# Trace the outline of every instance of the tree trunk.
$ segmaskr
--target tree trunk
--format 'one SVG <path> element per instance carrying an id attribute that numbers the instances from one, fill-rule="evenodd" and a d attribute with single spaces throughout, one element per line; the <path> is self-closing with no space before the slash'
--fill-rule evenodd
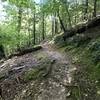
<path id="1" fill-rule="evenodd" d="M 52 38 L 54 35 L 54 15 L 52 18 Z"/>
<path id="2" fill-rule="evenodd" d="M 58 24 L 57 13 L 55 13 L 55 34 L 58 33 Z"/>
<path id="3" fill-rule="evenodd" d="M 96 10 L 97 4 L 97 0 L 94 0 L 94 6 L 93 17 L 96 17 Z"/>
<path id="4" fill-rule="evenodd" d="M 71 17 L 67 7 L 66 6 L 66 10 L 68 15 L 69 24 L 70 28 L 72 28 Z"/>
<path id="5" fill-rule="evenodd" d="M 36 20 L 35 16 L 35 12 L 34 10 L 34 14 L 33 17 L 34 15 L 33 20 L 33 43 L 35 46 L 36 42 L 36 33 L 35 35 L 36 28 L 35 23 L 36 25 L 35 20 Z"/>
<path id="6" fill-rule="evenodd" d="M 22 14 L 22 9 L 23 8 L 19 7 L 18 16 L 18 27 L 17 25 L 18 36 L 20 33 L 21 26 Z"/>
<path id="7" fill-rule="evenodd" d="M 22 18 L 22 9 L 23 8 L 19 7 L 18 14 L 18 20 L 17 33 L 18 37 L 20 37 L 21 24 Z M 21 49 L 20 48 L 20 41 L 18 41 L 17 46 L 17 48 Z"/>
<path id="8" fill-rule="evenodd" d="M 87 19 L 88 9 L 88 0 L 86 0 L 85 2 L 85 6 L 84 9 L 85 7 L 84 12 L 84 19 Z"/>
<path id="9" fill-rule="evenodd" d="M 88 0 L 86 0 L 85 10 L 85 14 L 89 13 L 88 12 Z"/>
<path id="10" fill-rule="evenodd" d="M 45 32 L 44 27 L 45 29 L 44 17 L 44 13 L 43 11 L 42 18 L 42 38 L 44 41 L 45 37 Z"/>
<path id="11" fill-rule="evenodd" d="M 5 54 L 3 45 L 0 45 L 0 58 L 1 60 L 4 56 L 5 58 Z"/>
<path id="12" fill-rule="evenodd" d="M 66 30 L 63 22 L 59 14 L 59 11 L 57 12 L 60 23 L 62 30 L 63 28 L 63 30 L 65 34 Z"/>
<path id="13" fill-rule="evenodd" d="M 66 10 L 66 11 L 68 15 L 69 25 L 71 29 L 72 27 L 71 18 L 68 7 L 68 1 L 66 0 L 62 3 L 64 3 Z"/>
<path id="14" fill-rule="evenodd" d="M 28 20 L 27 27 L 28 27 L 27 31 L 29 35 L 27 36 L 29 36 L 28 45 L 29 47 L 31 44 L 31 32 L 30 28 L 31 24 L 29 16 L 28 17 L 29 19 Z M 28 8 L 27 7 L 27 15 L 30 15 L 29 14 Z M 26 41 L 26 40 L 25 39 L 25 41 Z"/>

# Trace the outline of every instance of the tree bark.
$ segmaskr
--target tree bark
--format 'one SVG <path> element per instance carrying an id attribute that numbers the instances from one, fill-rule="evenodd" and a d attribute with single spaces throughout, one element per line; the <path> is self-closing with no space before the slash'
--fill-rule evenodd
<path id="1" fill-rule="evenodd" d="M 57 13 L 55 11 L 55 34 L 58 33 L 58 24 Z"/>
<path id="2" fill-rule="evenodd" d="M 35 22 L 36 19 L 35 10 L 34 8 L 33 20 L 33 43 L 35 46 L 36 42 L 36 35 L 35 30 L 36 32 L 36 25 L 35 27 L 36 21 Z"/>
<path id="3" fill-rule="evenodd" d="M 54 35 L 54 17 L 53 19 L 54 15 L 52 18 L 52 38 Z"/>
<path id="4" fill-rule="evenodd" d="M 34 7 L 33 16 L 33 21 L 32 19 L 33 23 L 33 30 L 32 28 L 33 40 L 32 38 L 33 42 L 34 46 L 36 43 L 36 32 L 35 34 L 36 28 L 36 24 L 35 26 L 36 22 L 35 19 L 36 21 L 36 9 Z"/>
<path id="5" fill-rule="evenodd" d="M 68 1 L 66 0 L 64 0 L 63 3 L 65 6 L 66 11 L 68 15 L 69 25 L 71 29 L 72 27 L 71 16 L 70 15 L 68 7 Z"/>
<path id="6" fill-rule="evenodd" d="M 100 26 L 100 17 L 97 17 L 88 22 L 84 24 L 78 25 L 73 28 L 69 30 L 66 30 L 66 34 L 63 35 L 67 38 L 68 37 L 70 37 L 74 35 L 77 33 L 82 33 L 89 29 L 94 28 L 98 26 Z"/>
<path id="7" fill-rule="evenodd" d="M 24 49 L 21 50 L 16 53 L 12 54 L 9 56 L 8 55 L 8 59 L 9 59 L 15 56 L 21 56 L 25 54 L 29 53 L 42 49 L 42 46 L 36 46 L 36 47 Z"/>
<path id="8" fill-rule="evenodd" d="M 18 20 L 17 33 L 18 37 L 20 37 L 21 24 L 22 18 L 22 8 L 20 6 L 18 9 Z M 17 46 L 17 48 L 20 48 L 20 41 L 18 41 Z"/>
<path id="9" fill-rule="evenodd" d="M 23 8 L 19 7 L 18 14 L 18 24 L 17 28 L 18 34 L 20 34 L 21 26 L 22 14 L 22 9 Z"/>
<path id="10" fill-rule="evenodd" d="M 97 4 L 97 0 L 94 0 L 94 6 L 93 17 L 96 17 L 96 10 Z"/>
<path id="11" fill-rule="evenodd" d="M 4 48 L 3 45 L 0 45 L 0 59 L 4 58 L 5 56 Z"/>
<path id="12" fill-rule="evenodd" d="M 45 29 L 44 20 L 44 11 L 42 14 L 42 38 L 44 41 L 45 37 L 45 32 L 44 27 Z"/>
<path id="13" fill-rule="evenodd" d="M 85 16 L 88 12 L 88 0 L 86 0 L 85 5 L 85 12 L 84 10 Z"/>
<path id="14" fill-rule="evenodd" d="M 88 0 L 85 0 L 84 9 L 84 19 L 87 19 L 88 9 Z"/>
<path id="15" fill-rule="evenodd" d="M 63 22 L 59 14 L 59 11 L 57 12 L 60 23 L 61 27 L 62 28 L 64 33 L 66 32 L 66 30 Z"/>

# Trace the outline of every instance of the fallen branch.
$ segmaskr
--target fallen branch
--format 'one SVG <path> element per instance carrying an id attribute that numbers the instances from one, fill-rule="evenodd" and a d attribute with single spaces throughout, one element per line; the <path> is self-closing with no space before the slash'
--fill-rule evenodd
<path id="1" fill-rule="evenodd" d="M 15 56 L 21 56 L 25 54 L 29 53 L 42 49 L 42 46 L 36 46 L 36 47 L 25 49 L 21 50 L 17 53 L 11 54 L 11 55 L 7 57 L 9 59 Z"/>

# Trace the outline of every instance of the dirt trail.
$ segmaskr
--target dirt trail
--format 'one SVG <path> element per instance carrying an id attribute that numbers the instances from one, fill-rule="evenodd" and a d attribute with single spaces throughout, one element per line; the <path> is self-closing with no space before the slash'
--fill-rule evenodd
<path id="1" fill-rule="evenodd" d="M 4 98 L 4 100 L 74 100 L 70 97 L 71 95 L 71 91 L 67 86 L 71 85 L 73 73 L 75 70 L 75 68 L 64 54 L 61 53 L 56 50 L 48 43 L 43 43 L 45 44 L 42 44 L 43 49 L 35 52 L 34 53 L 30 53 L 19 57 L 15 57 L 3 63 L 0 68 L 0 75 L 2 75 L 2 77 L 0 79 L 2 89 L 3 93 L 2 94 Z M 41 65 L 41 66 L 45 63 L 43 62 L 42 61 L 43 58 L 45 62 L 48 58 L 49 62 L 53 62 L 51 67 L 49 71 L 50 71 L 48 77 L 44 78 L 45 79 L 35 80 L 34 82 L 34 80 L 27 83 L 19 82 L 21 81 L 17 78 L 15 77 L 22 77 L 23 73 L 24 73 L 30 69 L 33 68 L 37 67 L 37 65 Z M 49 66 L 47 61 L 47 67 Z M 6 92 L 6 97 L 5 95 Z"/>

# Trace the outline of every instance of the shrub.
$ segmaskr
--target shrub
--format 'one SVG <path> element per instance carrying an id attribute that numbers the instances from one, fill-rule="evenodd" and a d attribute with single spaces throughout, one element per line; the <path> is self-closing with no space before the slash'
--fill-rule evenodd
<path id="1" fill-rule="evenodd" d="M 79 47 L 79 46 L 84 44 L 90 41 L 90 38 L 86 36 L 83 34 L 78 34 L 68 39 L 68 44 L 75 45 L 73 46 Z"/>
<path id="2" fill-rule="evenodd" d="M 92 53 L 92 58 L 95 64 L 98 64 L 100 61 L 100 51 L 97 51 Z"/>
<path id="3" fill-rule="evenodd" d="M 68 40 L 64 41 L 63 36 L 63 34 L 59 34 L 55 36 L 54 39 L 53 39 L 55 44 L 61 46 L 62 46 L 62 47 L 67 45 L 67 41 Z"/>
<path id="4" fill-rule="evenodd" d="M 93 52 L 94 51 L 98 51 L 99 50 L 100 52 L 100 40 L 96 40 L 98 41 L 93 41 L 91 44 L 90 42 L 89 49 L 90 50 Z"/>

